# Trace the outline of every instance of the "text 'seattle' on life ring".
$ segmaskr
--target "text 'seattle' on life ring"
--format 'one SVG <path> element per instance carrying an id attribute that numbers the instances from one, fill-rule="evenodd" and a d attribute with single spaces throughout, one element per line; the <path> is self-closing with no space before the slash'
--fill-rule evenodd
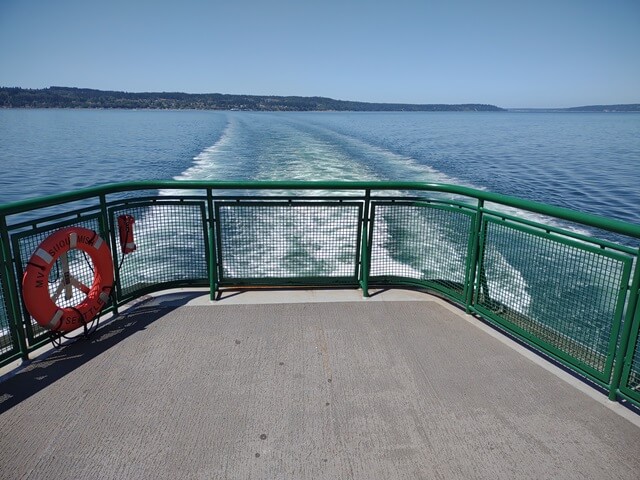
<path id="1" fill-rule="evenodd" d="M 67 332 L 86 324 L 94 318 L 108 301 L 114 282 L 113 262 L 109 247 L 95 231 L 80 227 L 67 227 L 54 232 L 39 245 L 27 264 L 22 281 L 23 296 L 26 309 L 41 326 L 56 332 Z M 93 264 L 93 283 L 87 287 L 70 273 L 67 253 L 74 248 L 86 253 Z M 75 306 L 60 307 L 55 303 L 64 291 L 67 301 L 74 297 L 73 288 L 86 295 L 82 301 Z M 59 258 L 61 267 L 60 282 L 52 294 L 49 289 L 49 276 L 53 266 Z"/>

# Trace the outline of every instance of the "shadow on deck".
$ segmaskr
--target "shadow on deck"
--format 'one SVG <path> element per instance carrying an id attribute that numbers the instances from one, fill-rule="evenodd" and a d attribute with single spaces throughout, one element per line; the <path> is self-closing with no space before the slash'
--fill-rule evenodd
<path id="1" fill-rule="evenodd" d="M 640 467 L 638 422 L 622 415 L 615 405 L 591 395 L 554 371 L 454 308 L 430 296 L 377 295 L 367 301 L 317 290 L 313 292 L 254 292 L 227 295 L 213 306 L 196 294 L 167 295 L 140 304 L 99 330 L 90 341 L 80 341 L 36 360 L 0 384 L 0 478 L 253 478 L 257 479 L 534 478 L 637 478 Z"/>

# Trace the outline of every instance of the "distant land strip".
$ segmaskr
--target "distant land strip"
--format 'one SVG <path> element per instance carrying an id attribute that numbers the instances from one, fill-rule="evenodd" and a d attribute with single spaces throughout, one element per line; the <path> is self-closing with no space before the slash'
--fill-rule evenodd
<path id="1" fill-rule="evenodd" d="M 210 94 L 191 94 L 175 92 L 160 92 L 136 93 L 53 86 L 45 89 L 26 89 L 15 87 L 0 87 L 0 108 L 69 108 L 122 109 L 182 109 L 272 111 L 505 111 L 495 105 L 476 104 L 418 104 L 372 103 L 336 100 L 322 97 L 277 96 L 235 95 L 214 93 Z"/>
<path id="2" fill-rule="evenodd" d="M 322 97 L 240 95 L 213 93 L 207 94 L 192 94 L 177 92 L 144 92 L 140 93 L 116 91 L 107 91 L 82 88 L 53 86 L 45 89 L 25 89 L 18 87 L 0 87 L 0 108 L 67 108 L 90 109 L 141 109 L 174 110 L 185 109 L 218 110 L 275 111 L 364 111 L 377 112 L 392 111 L 435 112 L 439 111 L 526 112 L 640 112 L 640 104 L 598 105 L 564 108 L 506 109 L 487 104 L 424 104 L 374 103 L 338 100 Z"/>
<path id="3" fill-rule="evenodd" d="M 508 110 L 512 112 L 542 112 L 540 113 L 549 112 L 596 112 L 609 113 L 622 112 L 640 112 L 640 104 L 615 104 L 611 105 L 596 105 L 562 108 L 521 108 L 517 109 L 513 108 Z"/>

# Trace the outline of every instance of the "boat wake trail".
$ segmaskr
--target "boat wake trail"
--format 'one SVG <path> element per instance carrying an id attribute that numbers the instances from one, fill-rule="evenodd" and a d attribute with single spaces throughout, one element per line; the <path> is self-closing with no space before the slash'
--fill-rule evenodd
<path id="1" fill-rule="evenodd" d="M 194 157 L 192 165 L 175 179 L 180 180 L 229 180 L 372 181 L 386 180 L 451 183 L 482 189 L 441 172 L 411 156 L 396 152 L 363 138 L 334 130 L 328 126 L 308 121 L 307 117 L 243 112 L 239 114 L 229 113 L 227 124 L 216 142 Z M 450 279 L 455 283 L 465 282 L 459 275 L 465 271 L 466 239 L 460 241 L 458 233 L 448 229 L 445 218 L 423 214 L 430 238 L 425 238 L 422 231 L 412 231 L 403 227 L 393 216 L 381 215 L 376 219 L 376 251 L 378 270 L 372 271 L 374 275 L 401 276 L 418 279 Z M 289 239 L 278 238 L 277 248 L 268 245 L 270 225 L 283 213 L 265 209 L 262 214 L 252 215 L 253 231 L 266 233 L 259 238 L 250 235 L 242 241 L 242 255 L 230 254 L 225 260 L 225 267 L 230 275 L 241 277 L 248 267 L 247 259 L 260 260 L 266 270 L 262 273 L 280 277 L 297 276 L 303 271 L 312 273 L 300 265 L 316 266 L 318 276 L 331 275 L 351 268 L 349 263 L 332 263 L 322 248 L 311 248 L 319 231 L 332 232 L 331 237 L 336 244 L 335 232 L 341 232 L 336 226 L 340 221 L 340 209 L 327 210 L 313 217 L 317 228 L 295 228 Z M 489 286 L 498 300 L 513 296 L 506 286 L 521 285 L 517 310 L 525 314 L 531 301 L 526 284 L 516 269 L 498 252 L 490 260 L 498 263 L 506 278 Z M 330 192 L 318 190 L 301 192 L 282 191 L 252 192 L 267 195 L 353 195 L 352 191 Z M 431 259 L 412 256 L 411 251 L 430 249 Z M 453 195 L 439 194 L 441 201 L 462 200 Z M 162 195 L 188 194 L 194 192 L 165 190 Z M 308 221 L 289 218 L 287 225 Z M 393 195 L 403 195 L 403 192 L 387 192 Z M 433 257 L 445 261 L 439 263 L 432 261 Z"/>

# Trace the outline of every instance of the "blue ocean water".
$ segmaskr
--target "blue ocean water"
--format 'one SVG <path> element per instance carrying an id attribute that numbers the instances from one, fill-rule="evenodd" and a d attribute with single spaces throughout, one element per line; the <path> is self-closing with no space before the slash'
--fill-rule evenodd
<path id="1" fill-rule="evenodd" d="M 153 179 L 216 180 L 397 180 L 454 183 L 640 223 L 640 114 L 550 113 L 368 113 L 318 112 L 282 113 L 184 111 L 53 110 L 0 110 L 0 203 L 112 182 Z M 484 265 L 501 273 L 488 282 L 492 298 L 537 321 L 561 317 L 579 331 L 598 332 L 597 347 L 605 351 L 610 327 L 612 308 L 600 279 L 578 257 L 569 270 L 551 266 L 554 271 L 539 273 L 520 254 L 509 250 L 509 241 L 489 252 Z M 326 212 L 307 216 L 314 225 L 303 225 L 299 236 L 276 249 L 263 242 L 253 242 L 244 229 L 241 236 L 249 251 L 269 269 L 262 276 L 286 276 L 300 270 L 300 263 L 326 276 L 345 275 L 353 258 L 354 239 L 344 238 L 344 231 L 337 216 Z M 375 235 L 376 261 L 384 267 L 380 274 L 432 279 L 453 278 L 464 272 L 466 237 L 460 240 L 458 231 L 434 218 L 428 220 L 431 233 L 429 248 L 445 261 L 434 267 L 415 258 L 415 245 L 425 242 L 390 218 L 379 221 Z M 175 249 L 175 237 L 149 234 L 159 228 L 154 216 L 162 214 L 153 207 L 135 222 L 139 251 L 156 251 L 151 270 L 144 269 L 145 257 L 131 257 L 121 271 L 141 282 L 154 282 L 155 270 L 165 271 Z M 550 306 L 566 304 L 568 298 L 578 297 L 583 308 L 585 292 L 591 292 L 587 310 L 601 313 L 589 322 L 580 308 L 549 314 Z M 223 262 L 231 275 L 242 276 L 247 267 L 254 273 L 256 266 L 232 255 Z M 326 236 L 336 251 L 322 252 L 306 235 L 312 228 Z M 546 257 L 565 258 L 573 252 L 545 252 Z M 172 269 L 170 278 L 182 278 L 186 273 Z M 618 268 L 608 275 L 617 278 L 622 274 Z"/>
<path id="2" fill-rule="evenodd" d="M 46 110 L 0 110 L 1 203 L 115 181 L 170 178 L 227 180 L 258 179 L 323 180 L 403 180 L 456 183 L 639 223 L 640 215 L 640 114 L 554 113 L 465 113 L 455 112 L 419 113 L 277 112 L 271 113 L 195 111 Z"/>

